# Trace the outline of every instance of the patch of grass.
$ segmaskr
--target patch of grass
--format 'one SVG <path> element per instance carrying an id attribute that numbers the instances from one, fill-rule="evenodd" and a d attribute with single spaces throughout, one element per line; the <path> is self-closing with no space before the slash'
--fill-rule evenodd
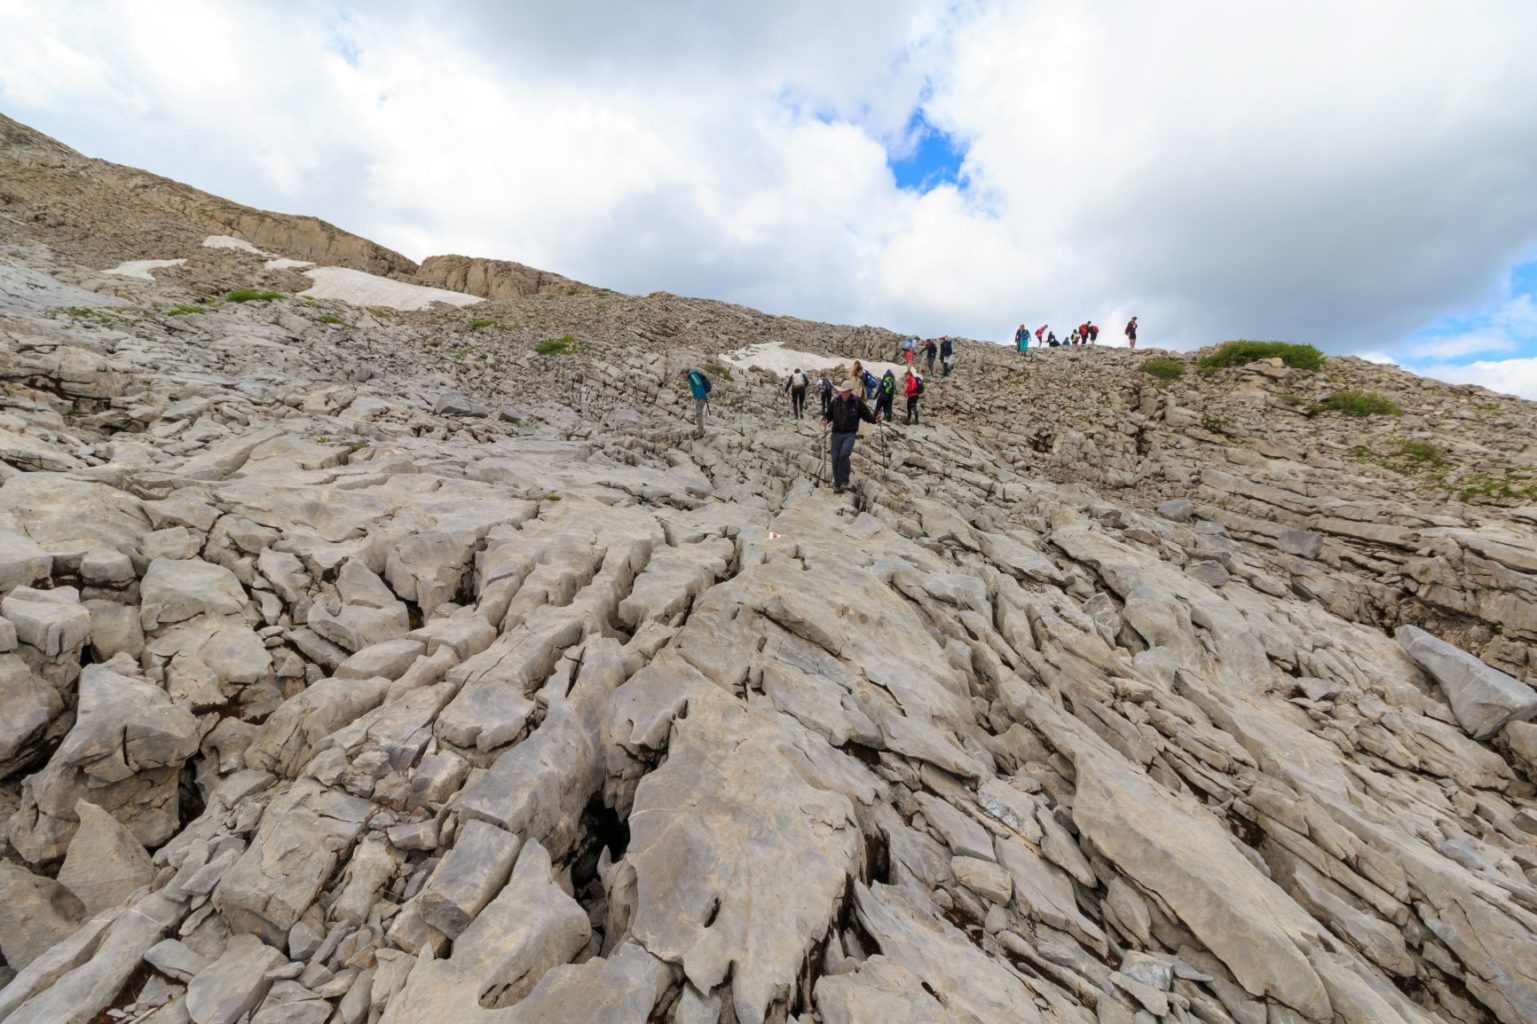
<path id="1" fill-rule="evenodd" d="M 540 342 L 535 347 L 535 353 L 542 355 L 561 355 L 566 354 L 576 344 L 575 339 L 568 334 L 560 337 Z"/>
<path id="2" fill-rule="evenodd" d="M 722 379 L 728 382 L 735 381 L 730 367 L 722 363 L 716 362 L 711 362 L 704 365 L 705 371 L 710 374 L 712 378 Z"/>
<path id="3" fill-rule="evenodd" d="M 1396 402 L 1377 392 L 1346 390 L 1337 392 L 1311 407 L 1310 415 L 1326 412 L 1335 412 L 1343 415 L 1360 418 L 1383 415 L 1392 416 L 1402 415 L 1402 409 Z"/>
<path id="4" fill-rule="evenodd" d="M 558 502 L 561 500 L 561 496 L 557 494 L 551 493 L 545 496 L 545 501 Z"/>
<path id="5" fill-rule="evenodd" d="M 236 303 L 241 303 L 253 301 L 267 301 L 284 298 L 283 293 L 277 291 L 242 288 L 228 291 L 224 297 L 225 301 Z"/>
<path id="6" fill-rule="evenodd" d="M 1294 407 L 1302 405 L 1304 401 L 1302 397 L 1294 394 L 1286 393 L 1278 396 L 1277 400 L 1282 404 L 1290 407 Z"/>
<path id="7" fill-rule="evenodd" d="M 1537 500 L 1537 468 L 1525 466 L 1521 467 L 1505 467 L 1499 475 L 1486 472 L 1476 473 L 1459 482 L 1458 498 L 1464 502 L 1472 502 L 1482 499 L 1514 499 Z"/>
<path id="8" fill-rule="evenodd" d="M 1211 433 L 1226 435 L 1231 425 L 1229 418 L 1221 415 L 1208 413 L 1202 416 L 1200 424 L 1203 429 Z"/>
<path id="9" fill-rule="evenodd" d="M 472 318 L 469 323 L 471 329 L 480 329 L 488 327 L 495 326 L 496 322 L 493 318 Z"/>
<path id="10" fill-rule="evenodd" d="M 1371 463 L 1401 474 L 1410 475 L 1425 474 L 1436 480 L 1444 478 L 1451 464 L 1449 457 L 1443 449 L 1429 442 L 1400 439 L 1391 443 L 1389 451 L 1379 452 L 1365 445 L 1356 445 L 1350 449 L 1351 458 Z"/>
<path id="11" fill-rule="evenodd" d="M 338 325 L 346 323 L 342 318 L 334 314 L 327 313 L 320 316 L 319 319 L 322 323 Z"/>
<path id="12" fill-rule="evenodd" d="M 206 313 L 206 309 L 201 304 L 178 304 L 165 311 L 164 315 L 169 316 L 178 316 L 200 314 Z"/>
<path id="13" fill-rule="evenodd" d="M 472 350 L 466 346 L 457 346 L 446 349 L 447 354 L 455 358 L 463 358 L 469 355 Z"/>
<path id="14" fill-rule="evenodd" d="M 1184 377 L 1186 370 L 1184 364 L 1180 360 L 1169 358 L 1155 358 L 1147 360 L 1141 364 L 1142 371 L 1153 376 L 1163 383 L 1169 383 Z"/>
<path id="15" fill-rule="evenodd" d="M 1322 352 L 1312 345 L 1287 343 L 1279 341 L 1259 341 L 1244 339 L 1225 342 L 1214 351 L 1198 360 L 1201 370 L 1209 372 L 1228 367 L 1245 365 L 1263 359 L 1280 358 L 1285 365 L 1297 369 L 1312 371 L 1322 368 L 1324 358 Z"/>

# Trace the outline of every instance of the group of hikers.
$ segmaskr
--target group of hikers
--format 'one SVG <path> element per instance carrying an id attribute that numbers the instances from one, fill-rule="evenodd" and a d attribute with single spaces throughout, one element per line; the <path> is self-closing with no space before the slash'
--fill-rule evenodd
<path id="1" fill-rule="evenodd" d="M 906 399 L 906 425 L 919 424 L 919 402 L 924 390 L 924 377 L 913 366 L 920 353 L 924 357 L 929 377 L 933 375 L 936 357 L 942 365 L 941 379 L 948 378 L 954 366 L 955 346 L 949 335 L 920 342 L 916 336 L 907 336 L 898 348 L 898 358 L 907 364 L 900 382 L 891 368 L 878 378 L 856 360 L 848 377 L 835 384 L 824 370 L 813 383 L 808 373 L 797 366 L 786 380 L 783 391 L 790 396 L 792 417 L 804 419 L 807 393 L 814 385 L 820 401 L 822 426 L 827 429 L 835 492 L 840 494 L 849 487 L 852 453 L 861 421 L 877 425 L 893 421 L 893 406 L 898 390 Z M 1033 332 L 1037 343 L 1050 347 L 1096 345 L 1100 327 L 1086 319 L 1063 342 L 1044 324 Z M 680 375 L 686 377 L 695 406 L 695 437 L 702 437 L 712 384 L 708 377 L 697 369 L 684 369 Z M 1015 347 L 1022 354 L 1027 353 L 1032 332 L 1024 323 L 1015 332 Z M 1138 317 L 1132 316 L 1124 331 L 1130 349 L 1136 348 Z M 865 403 L 874 400 L 874 409 Z"/>
<path id="2" fill-rule="evenodd" d="M 879 379 L 856 359 L 847 382 L 851 384 L 851 390 L 862 393 L 864 400 L 874 400 L 877 413 L 883 415 L 886 423 L 893 419 L 892 409 L 898 390 L 907 398 L 907 424 L 919 423 L 918 402 L 924 390 L 924 377 L 911 368 L 904 371 L 902 381 L 898 381 L 894 371 L 888 369 Z M 808 374 L 798 367 L 787 377 L 783 391 L 791 397 L 791 413 L 794 418 L 803 418 L 807 392 L 813 385 Z M 838 388 L 824 370 L 814 383 L 820 401 L 822 417 L 826 418 Z"/>
<path id="3" fill-rule="evenodd" d="M 1049 331 L 1049 325 L 1043 324 L 1033 332 L 1037 344 L 1052 347 L 1096 345 L 1100 330 L 1099 326 L 1090 320 L 1086 320 L 1072 331 L 1067 339 L 1059 340 L 1054 331 Z M 1017 351 L 1022 354 L 1028 351 L 1032 331 L 1022 322 L 1015 332 L 1014 341 Z M 1129 349 L 1136 349 L 1138 318 L 1134 315 L 1128 322 L 1124 330 Z"/>
<path id="4" fill-rule="evenodd" d="M 924 389 L 923 377 L 911 368 L 906 369 L 900 384 L 891 369 L 878 378 L 856 360 L 848 377 L 835 384 L 824 371 L 815 382 L 821 406 L 821 422 L 827 433 L 835 491 L 840 494 L 848 488 L 851 469 L 851 456 L 861 421 L 876 424 L 892 421 L 894 401 L 899 389 L 906 399 L 906 424 L 915 425 L 920 423 L 919 405 Z M 694 405 L 695 437 L 702 437 L 712 384 L 708 376 L 697 369 L 683 369 L 679 375 L 687 380 Z M 797 367 L 787 378 L 784 390 L 791 396 L 793 417 L 803 419 L 807 392 L 813 386 L 809 376 Z M 945 356 L 954 356 L 952 346 Z M 874 410 L 866 402 L 874 399 Z"/>

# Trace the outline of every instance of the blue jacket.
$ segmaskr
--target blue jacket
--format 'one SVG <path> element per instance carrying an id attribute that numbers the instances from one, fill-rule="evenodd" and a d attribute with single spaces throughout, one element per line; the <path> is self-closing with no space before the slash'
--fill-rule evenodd
<path id="1" fill-rule="evenodd" d="M 947 339 L 942 342 L 940 349 L 941 358 L 949 359 L 953 352 L 953 344 L 951 340 Z"/>
<path id="2" fill-rule="evenodd" d="M 688 383 L 694 400 L 707 400 L 709 396 L 709 390 L 707 389 L 704 376 L 697 370 L 690 370 L 688 376 Z"/>

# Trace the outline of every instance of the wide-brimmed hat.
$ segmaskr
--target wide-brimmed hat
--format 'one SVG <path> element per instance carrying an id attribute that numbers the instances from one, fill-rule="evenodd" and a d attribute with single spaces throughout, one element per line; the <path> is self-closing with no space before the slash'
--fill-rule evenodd
<path id="1" fill-rule="evenodd" d="M 855 381 L 852 379 L 846 379 L 839 384 L 838 389 L 841 392 L 851 392 L 855 390 L 857 386 Z"/>

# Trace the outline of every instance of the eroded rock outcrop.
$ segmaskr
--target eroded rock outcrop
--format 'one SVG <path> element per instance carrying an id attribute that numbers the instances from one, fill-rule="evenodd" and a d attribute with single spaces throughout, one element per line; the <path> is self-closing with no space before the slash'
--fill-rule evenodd
<path id="1" fill-rule="evenodd" d="M 1159 386 L 1125 351 L 1011 353 L 963 342 L 956 375 L 929 386 L 925 426 L 861 438 L 852 495 L 828 492 L 814 424 L 783 419 L 781 382 L 748 367 L 717 378 L 708 436 L 696 441 L 676 372 L 770 335 L 829 362 L 890 356 L 895 338 L 664 295 L 628 297 L 543 284 L 476 307 L 491 326 L 445 310 L 392 314 L 323 301 L 232 304 L 171 317 L 146 306 L 49 310 L 70 295 L 38 267 L 88 282 L 64 246 L 0 297 L 0 805 L 7 815 L 0 1021 L 288 1022 L 889 1021 L 1525 1022 L 1537 1018 L 1537 727 L 1531 723 L 1537 511 L 1479 491 L 1475 476 L 1522 455 L 1537 415 L 1525 404 L 1334 360 L 1328 376 L 1393 393 L 1404 419 L 1344 427 L 1295 410 L 1325 383 L 1267 362 Z M 211 249 L 130 289 L 166 302 L 195 299 L 177 273 L 255 274 L 249 252 Z M 1409 432 L 1441 444 L 1455 464 L 1434 480 L 1386 457 Z M 1481 415 L 1504 425 L 1474 438 L 1459 427 Z M 534 345 L 568 333 L 574 345 L 546 357 Z"/>

